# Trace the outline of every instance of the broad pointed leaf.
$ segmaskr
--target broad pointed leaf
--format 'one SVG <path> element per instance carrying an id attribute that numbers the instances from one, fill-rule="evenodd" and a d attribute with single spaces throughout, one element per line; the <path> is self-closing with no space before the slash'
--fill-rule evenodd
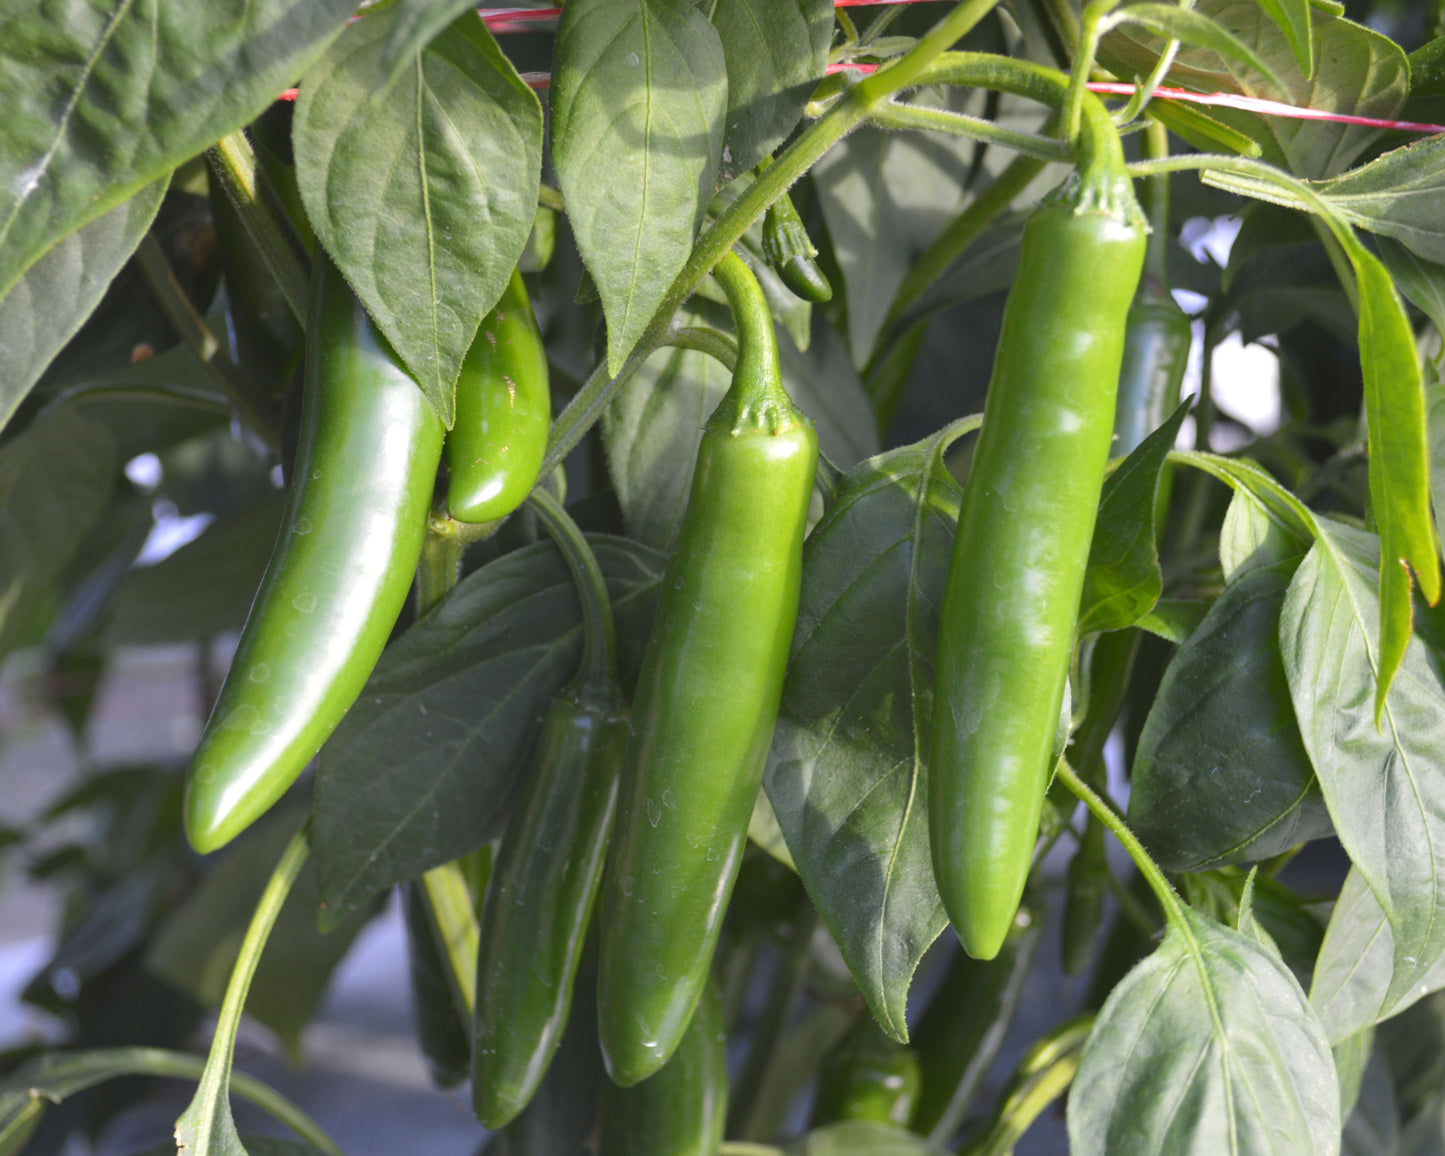
<path id="1" fill-rule="evenodd" d="M 1142 441 L 1104 482 L 1081 601 L 1078 629 L 1080 634 L 1122 629 L 1132 625 L 1152 609 L 1164 588 L 1155 541 L 1154 512 L 1161 471 L 1190 405 L 1181 404 L 1165 423 Z"/>
<path id="2" fill-rule="evenodd" d="M 950 430 L 931 440 L 868 460 L 845 477 L 836 499 L 805 544 L 803 594 L 777 729 L 764 782 L 800 874 L 878 1022 L 895 1038 L 906 1039 L 905 1005 L 909 984 L 922 954 L 948 923 L 933 878 L 926 814 L 928 738 L 939 604 L 945 582 L 960 491 L 941 463 Z"/>
<path id="3" fill-rule="evenodd" d="M 557 30 L 551 93 L 553 159 L 578 248 L 600 294 L 608 325 L 607 362 L 614 375 L 636 344 L 689 255 L 719 169 L 727 104 L 727 77 L 718 32 L 688 0 L 568 0 Z"/>
<path id="4" fill-rule="evenodd" d="M 95 309 L 112 280 L 141 241 L 155 217 L 170 179 L 166 176 L 68 236 L 27 269 L 18 282 L 0 298 L 0 363 L 6 367 L 0 381 L 0 429 L 4 428 L 22 400 L 53 359 Z"/>
<path id="5" fill-rule="evenodd" d="M 476 15 L 469 12 L 438 35 L 389 88 L 384 88 L 383 54 L 393 17 L 373 15 L 349 28 L 305 79 L 297 105 L 293 130 L 300 190 L 315 233 L 448 426 L 452 425 L 454 389 L 460 366 L 484 315 L 497 302 L 524 248 L 533 221 L 540 170 L 543 126 L 540 105 Z"/>
<path id="6" fill-rule="evenodd" d="M 1387 918 L 1360 871 L 1352 867 L 1336 900 L 1315 967 L 1310 996 L 1332 1043 L 1338 1043 L 1357 1032 L 1402 1011 L 1427 994 L 1445 987 L 1445 957 L 1440 958 L 1413 986 L 1400 992 L 1396 999 L 1387 1000 L 1393 974 L 1394 938 Z"/>
<path id="7" fill-rule="evenodd" d="M 726 64 L 728 95 L 724 166 L 729 173 L 740 173 L 752 167 L 784 140 L 800 120 L 805 105 L 818 81 L 823 77 L 834 24 L 833 0 L 715 0 L 710 17 L 718 32 Z"/>
<path id="8" fill-rule="evenodd" d="M 1386 915 L 1394 935 L 1394 966 L 1384 1001 L 1397 1002 L 1429 974 L 1445 952 L 1445 686 L 1437 662 L 1418 638 L 1411 636 L 1377 724 L 1374 704 L 1380 653 L 1375 585 L 1376 541 L 1370 534 L 1321 518 L 1317 542 L 1297 572 L 1286 600 L 1280 626 L 1281 651 L 1301 732 L 1342 844 Z"/>
<path id="9" fill-rule="evenodd" d="M 202 4 L 178 0 L 92 0 L 86 3 L 9 4 L 0 13 L 0 232 L 0 298 L 6 294 L 29 266 L 73 231 L 108 212 L 223 136 L 253 120 L 319 56 L 355 8 L 355 0 L 217 0 Z"/>
<path id="10" fill-rule="evenodd" d="M 1230 584 L 1169 665 L 1144 726 L 1133 765 L 1129 823 L 1158 861 L 1171 870 L 1200 871 L 1220 864 L 1263 859 L 1331 832 L 1330 821 L 1296 724 L 1279 648 L 1279 616 L 1297 561 L 1247 571 Z"/>
<path id="11" fill-rule="evenodd" d="M 576 673 L 581 648 L 580 614 L 570 573 L 551 543 L 539 543 L 507 554 L 465 578 L 437 607 L 388 648 L 357 702 L 320 753 L 313 816 L 314 850 L 323 927 L 330 927 L 383 890 L 476 848 L 487 839 L 502 814 L 521 758 L 549 698 Z M 666 558 L 633 542 L 598 537 L 592 541 L 613 598 L 621 643 L 644 638 Z"/>
<path id="12" fill-rule="evenodd" d="M 1340 1145 L 1339 1094 L 1333 1062 L 1324 1034 L 1297 981 L 1275 952 L 1254 939 L 1184 908 L 1158 949 L 1127 975 L 1105 1002 L 1085 1047 L 1068 1100 L 1068 1126 L 1073 1156 L 1131 1156 L 1166 1152 L 1173 1156 L 1292 1156 L 1334 1156 Z"/>

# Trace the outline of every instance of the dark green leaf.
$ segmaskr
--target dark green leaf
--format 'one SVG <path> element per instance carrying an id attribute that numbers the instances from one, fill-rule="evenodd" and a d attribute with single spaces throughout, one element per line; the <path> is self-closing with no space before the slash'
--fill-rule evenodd
<path id="1" fill-rule="evenodd" d="M 1248 571 L 1231 583 L 1169 665 L 1141 735 L 1133 767 L 1128 821 L 1152 854 L 1167 869 L 1197 871 L 1221 864 L 1263 859 L 1330 832 L 1330 822 L 1297 726 L 1280 655 L 1279 615 L 1296 563 L 1287 562 Z"/>
<path id="2" fill-rule="evenodd" d="M 855 365 L 864 366 L 872 353 L 894 295 L 913 263 L 961 207 L 958 191 L 967 178 L 977 145 L 962 137 L 893 133 L 864 127 L 828 151 L 812 170 L 819 200 L 844 284 L 849 350 Z M 976 113 L 983 111 L 979 96 L 951 90 L 945 98 L 919 93 L 915 101 Z"/>
<path id="3" fill-rule="evenodd" d="M 56 585 L 87 532 L 92 528 L 110 498 L 119 466 L 112 438 L 105 427 L 69 407 L 41 421 L 0 447 L 0 656 L 33 637 L 48 600 L 56 599 Z"/>
<path id="4" fill-rule="evenodd" d="M 1173 1156 L 1268 1153 L 1331 1156 L 1339 1150 L 1339 1094 L 1332 1057 L 1321 1027 L 1296 980 L 1276 954 L 1249 936 L 1214 923 L 1185 907 L 1159 948 L 1130 972 L 1105 1003 L 1086 1044 L 1068 1100 L 1069 1134 L 1073 1156 L 1128 1156 L 1166 1152 Z"/>
<path id="5" fill-rule="evenodd" d="M 1418 637 L 1411 636 L 1376 729 L 1374 708 L 1379 650 L 1375 571 L 1378 555 L 1374 536 L 1327 519 L 1319 519 L 1319 538 L 1292 581 L 1280 624 L 1281 651 L 1301 732 L 1342 844 L 1384 911 L 1394 935 L 1394 970 L 1384 999 L 1393 1004 L 1421 982 L 1445 954 L 1445 764 L 1445 687 L 1437 664 Z"/>
<path id="6" fill-rule="evenodd" d="M 815 85 L 823 77 L 834 24 L 833 0 L 716 0 L 710 17 L 720 39 L 726 65 L 728 98 L 723 169 L 734 175 L 750 168 L 781 143 L 797 124 Z"/>
<path id="7" fill-rule="evenodd" d="M 688 499 L 697 450 L 705 422 L 729 386 L 732 374 L 721 364 L 705 353 L 669 347 L 655 352 L 621 388 L 602 419 L 609 471 L 621 506 L 628 535 L 657 550 L 672 550 Z"/>
<path id="8" fill-rule="evenodd" d="M 355 8 L 354 0 L 224 0 L 203 4 L 166 0 L 124 3 L 108 2 L 58 5 L 13 4 L 0 13 L 0 216 L 0 297 L 9 291 L 26 269 L 68 234 L 109 211 L 231 131 L 253 120 L 316 59 Z"/>
<path id="9" fill-rule="evenodd" d="M 1439 959 L 1411 988 L 1390 997 L 1394 964 L 1394 938 L 1388 919 L 1358 868 L 1348 874 L 1333 911 L 1316 964 L 1310 996 L 1331 1042 L 1339 1042 L 1381 1020 L 1392 1017 L 1433 991 L 1445 988 L 1445 958 Z"/>
<path id="10" fill-rule="evenodd" d="M 146 958 L 147 968 L 205 1006 L 219 1008 L 244 935 L 270 873 L 302 818 L 294 809 L 267 817 L 258 830 L 231 846 L 184 904 L 171 913 L 152 936 Z M 314 874 L 308 863 L 292 888 L 259 964 L 247 999 L 246 1012 L 276 1033 L 295 1057 L 299 1055 L 301 1032 L 311 1018 L 332 973 L 365 923 L 365 918 L 351 918 L 330 934 L 322 935 L 316 928 L 317 897 Z"/>
<path id="11" fill-rule="evenodd" d="M 721 44 L 716 30 L 688 0 L 570 0 L 563 11 L 556 38 L 551 94 L 553 159 L 578 247 L 597 286 L 608 323 L 608 367 L 615 374 L 640 337 L 688 257 L 720 167 L 727 100 L 727 80 Z"/>
<path id="12" fill-rule="evenodd" d="M 1148 436 L 1104 482 L 1085 580 L 1078 623 L 1079 634 L 1128 628 L 1152 609 L 1162 592 L 1163 582 L 1155 542 L 1154 511 L 1161 472 L 1191 403 L 1185 403 L 1158 429 Z"/>
<path id="13" fill-rule="evenodd" d="M 1427 416 L 1427 431 L 1429 442 L 1429 467 L 1432 502 L 1435 513 L 1437 533 L 1445 540 L 1445 530 L 1442 526 L 1442 521 L 1445 517 L 1445 383 L 1440 380 L 1432 365 L 1427 370 L 1426 400 Z"/>
<path id="14" fill-rule="evenodd" d="M 26 270 L 18 282 L 0 300 L 0 363 L 6 367 L 0 382 L 0 429 L 5 425 L 54 357 L 90 315 L 114 277 L 151 226 L 169 182 L 168 177 L 143 188 L 137 194 L 65 238 Z"/>
<path id="15" fill-rule="evenodd" d="M 846 346 L 832 326 L 819 323 L 806 351 L 802 353 L 790 337 L 780 333 L 779 340 L 783 382 L 794 402 L 814 421 L 822 453 L 839 469 L 848 470 L 881 449 L 878 426 L 861 378 L 850 362 Z"/>
<path id="16" fill-rule="evenodd" d="M 293 131 L 300 191 L 316 234 L 448 426 L 452 422 L 455 379 L 483 317 L 500 296 L 526 244 L 533 222 L 540 170 L 543 128 L 541 106 L 475 13 L 468 13 L 447 28 L 384 90 L 383 54 L 393 19 L 382 13 L 350 26 L 306 78 L 297 104 Z"/>
<path id="17" fill-rule="evenodd" d="M 553 546 L 546 541 L 507 554 L 464 579 L 446 599 L 387 649 L 362 694 L 319 755 L 313 819 L 314 852 L 324 928 L 332 926 L 386 888 L 477 848 L 495 827 L 535 725 L 551 696 L 575 674 L 580 655 L 580 619 L 572 577 Z M 609 583 L 621 640 L 644 638 L 666 559 L 643 546 L 620 539 L 596 537 L 592 544 Z"/>
<path id="18" fill-rule="evenodd" d="M 947 571 L 960 492 L 941 462 L 947 431 L 934 439 L 865 461 L 844 479 L 835 501 L 805 543 L 802 603 L 765 785 L 800 873 L 876 1018 L 896 1038 L 907 1039 L 904 1012 L 908 987 L 920 957 L 948 923 L 934 883 L 923 801 L 927 795 L 926 762 L 938 610 Z"/>

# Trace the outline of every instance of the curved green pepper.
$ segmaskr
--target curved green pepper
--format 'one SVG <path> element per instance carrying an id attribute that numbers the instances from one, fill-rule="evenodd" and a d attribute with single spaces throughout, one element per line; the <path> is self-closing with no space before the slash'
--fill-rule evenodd
<path id="1" fill-rule="evenodd" d="M 867 1120 L 908 1128 L 917 1107 L 922 1083 L 922 1074 L 918 1056 L 908 1047 L 892 1040 L 881 1031 L 868 1013 L 864 1012 L 855 1026 L 837 1047 L 826 1056 L 820 1068 L 818 1090 L 812 1116 L 813 1128 L 829 1123 L 853 1120 Z"/>
<path id="2" fill-rule="evenodd" d="M 732 386 L 706 425 L 678 544 L 670 560 L 634 699 L 615 839 L 604 884 L 599 975 L 599 1028 L 611 1079 L 626 1086 L 644 1079 L 664 1064 L 683 1035 L 706 980 L 774 729 L 799 599 L 802 543 L 817 461 L 817 440 L 810 421 L 792 405 L 781 383 L 776 339 L 765 299 L 753 275 L 730 253 L 715 271 L 732 304 L 739 335 L 739 353 Z"/>
<path id="3" fill-rule="evenodd" d="M 543 722 L 533 776 L 526 782 L 505 832 L 481 921 L 474 1025 L 473 1102 L 478 1119 L 489 1128 L 503 1127 L 527 1105 L 542 1081 L 567 1025 L 574 980 L 594 899 L 600 880 L 615 806 L 619 770 L 627 731 L 616 667 L 611 610 L 604 578 L 576 529 L 552 497 L 541 490 L 532 500 L 553 531 L 577 578 L 584 616 L 584 654 L 578 679 L 554 699 Z"/>
<path id="4" fill-rule="evenodd" d="M 534 488 L 543 458 L 550 424 L 549 379 L 545 351 L 521 274 L 515 270 L 496 307 L 483 320 L 463 362 L 457 385 L 455 422 L 445 441 L 449 468 L 448 509 L 453 517 L 466 523 L 484 523 L 504 518 L 515 510 Z"/>
<path id="5" fill-rule="evenodd" d="M 442 444 L 443 425 L 331 262 L 318 250 L 313 268 L 301 434 L 292 486 L 275 549 L 240 638 L 233 662 L 188 771 L 184 808 L 187 835 L 196 851 L 208 853 L 227 843 L 270 807 L 296 779 L 357 697 L 377 661 L 406 598 L 420 557 Z"/>
<path id="6" fill-rule="evenodd" d="M 601 1156 L 715 1156 L 724 1134 L 728 1093 L 724 1033 L 719 999 L 710 984 L 706 984 L 689 1026 L 668 1062 L 655 1074 L 635 1086 L 623 1087 L 605 1082 L 603 1095 Z"/>
<path id="7" fill-rule="evenodd" d="M 1118 137 L 1101 104 L 1086 99 L 1086 152 L 1079 176 L 1033 214 L 1024 230 L 1018 275 L 1008 295 L 981 432 L 965 488 L 941 614 L 930 783 L 930 833 L 935 874 L 944 903 L 965 950 L 980 960 L 996 956 L 1009 930 L 1029 872 L 1072 650 L 1082 585 L 1110 445 L 1126 318 L 1142 270 L 1146 229 L 1124 168 Z"/>

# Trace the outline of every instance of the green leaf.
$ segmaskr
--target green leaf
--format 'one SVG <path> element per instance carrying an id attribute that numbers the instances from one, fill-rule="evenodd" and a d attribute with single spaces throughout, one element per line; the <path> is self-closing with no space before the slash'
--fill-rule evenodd
<path id="1" fill-rule="evenodd" d="M 1168 870 L 1200 871 L 1222 864 L 1263 859 L 1331 832 L 1330 821 L 1297 727 L 1280 654 L 1278 619 L 1297 561 L 1248 570 L 1233 580 L 1168 666 L 1141 734 L 1133 766 L 1129 824 L 1152 854 Z"/>
<path id="2" fill-rule="evenodd" d="M 1123 629 L 1139 621 L 1157 602 L 1164 586 L 1155 541 L 1154 514 L 1161 471 L 1191 404 L 1185 403 L 1158 429 L 1148 436 L 1104 481 L 1084 584 L 1077 630 L 1080 634 Z"/>
<path id="3" fill-rule="evenodd" d="M 63 5 L 11 4 L 0 15 L 0 218 L 0 297 L 6 294 L 31 265 L 67 235 L 114 208 L 226 134 L 252 121 L 315 60 L 354 10 L 354 0 L 223 0 L 202 4 L 163 0 L 135 3 L 103 2 Z"/>
<path id="4" fill-rule="evenodd" d="M 833 0 L 716 0 L 710 18 L 718 33 L 726 65 L 728 98 L 723 160 L 726 173 L 735 174 L 748 170 L 780 144 L 798 123 L 811 92 L 823 76 L 834 25 Z"/>
<path id="5" fill-rule="evenodd" d="M 246 1156 L 325 1156 L 325 1150 L 304 1142 L 267 1136 L 248 1136 L 241 1140 Z M 177 1156 L 175 1144 L 168 1144 L 149 1150 L 140 1156 Z"/>
<path id="6" fill-rule="evenodd" d="M 1398 1014 L 1427 994 L 1445 988 L 1445 957 L 1440 958 L 1410 987 L 1390 997 L 1394 964 L 1394 937 L 1386 915 L 1358 868 L 1351 869 L 1336 901 L 1315 968 L 1310 997 L 1332 1043 L 1338 1043 L 1369 1026 Z"/>
<path id="7" fill-rule="evenodd" d="M 550 541 L 509 553 L 468 576 L 435 609 L 387 648 L 360 698 L 319 754 L 313 817 L 314 849 L 323 928 L 331 927 L 386 888 L 479 847 L 494 832 L 536 723 L 549 699 L 575 674 L 581 651 L 580 617 L 572 577 Z M 634 663 L 643 643 L 666 559 L 645 547 L 619 538 L 595 537 L 591 540 L 611 592 L 624 658 Z"/>
<path id="8" fill-rule="evenodd" d="M 23 399 L 53 359 L 95 309 L 108 286 L 147 232 L 160 206 L 170 179 L 167 175 L 68 236 L 27 269 L 16 284 L 0 300 L 0 363 L 6 367 L 0 386 L 0 430 L 8 422 Z"/>
<path id="9" fill-rule="evenodd" d="M 1423 379 L 1412 329 L 1387 271 L 1375 256 L 1357 244 L 1349 251 L 1359 285 L 1359 339 L 1368 426 L 1368 470 L 1371 501 L 1380 537 L 1380 631 L 1375 702 L 1376 723 L 1411 635 L 1411 571 L 1428 602 L 1435 604 L 1441 596 L 1439 550 L 1430 504 L 1430 476 Z"/>
<path id="10" fill-rule="evenodd" d="M 1387 37 L 1312 5 L 1314 68 L 1312 76 L 1302 60 L 1304 3 L 1288 0 L 1285 21 L 1277 20 L 1283 3 L 1260 4 L 1253 0 L 1200 0 L 1192 9 L 1243 42 L 1279 79 L 1277 86 L 1210 50 L 1186 45 L 1169 71 L 1169 82 L 1197 91 L 1233 93 L 1337 113 L 1382 118 L 1397 116 L 1408 91 L 1409 69 L 1404 52 Z M 1209 114 L 1262 144 L 1264 158 L 1302 177 L 1323 178 L 1343 171 L 1382 134 L 1378 128 L 1327 121 L 1277 117 L 1214 106 Z M 1157 62 L 1159 42 L 1146 45 L 1118 31 L 1105 38 L 1100 58 L 1112 68 L 1116 63 L 1126 74 L 1143 75 Z"/>
<path id="11" fill-rule="evenodd" d="M 414 63 L 416 56 L 450 24 L 476 6 L 472 0 L 399 0 L 394 6 L 395 15 L 381 59 L 382 87 L 390 87 L 404 68 Z"/>
<path id="12" fill-rule="evenodd" d="M 696 456 L 704 424 L 730 385 L 731 374 L 722 364 L 702 352 L 668 347 L 653 354 L 621 388 L 603 417 L 603 436 L 609 470 L 620 503 L 627 535 L 655 549 L 670 551 L 676 539 L 689 496 Z M 682 323 L 693 323 L 693 318 L 683 313 Z"/>
<path id="13" fill-rule="evenodd" d="M 244 935 L 269 872 L 303 818 L 293 809 L 268 815 L 256 831 L 228 848 L 197 889 L 152 932 L 146 958 L 147 969 L 208 1008 L 220 1005 Z M 258 966 L 247 1001 L 246 1012 L 278 1035 L 295 1058 L 300 1056 L 301 1032 L 313 1015 L 331 975 L 366 922 L 365 918 L 352 918 L 331 934 L 323 935 L 316 928 L 317 897 L 314 872 L 305 866 L 278 917 L 276 930 Z"/>
<path id="14" fill-rule="evenodd" d="M 1293 560 L 1297 562 L 1308 550 L 1309 542 L 1299 539 L 1273 517 L 1262 503 L 1249 490 L 1239 489 L 1234 492 L 1222 524 L 1219 537 L 1219 552 L 1222 571 L 1226 582 L 1232 582 L 1253 570 Z"/>
<path id="15" fill-rule="evenodd" d="M 299 188 L 315 233 L 448 426 L 453 420 L 454 385 L 463 359 L 485 314 L 497 302 L 526 244 L 534 219 L 544 129 L 540 105 L 475 13 L 468 13 L 449 26 L 384 90 L 383 53 L 394 18 L 381 13 L 350 26 L 305 79 L 296 108 L 293 132 Z"/>
<path id="16" fill-rule="evenodd" d="M 1126 976 L 1105 1002 L 1085 1047 L 1068 1100 L 1068 1128 L 1073 1156 L 1129 1156 L 1167 1152 L 1172 1156 L 1269 1153 L 1275 1156 L 1331 1156 L 1339 1150 L 1339 1094 L 1332 1058 L 1321 1027 L 1296 980 L 1277 955 L 1255 940 L 1183 907 L 1159 948 Z"/>
<path id="17" fill-rule="evenodd" d="M 556 36 L 551 95 L 553 160 L 578 248 L 600 294 L 607 321 L 609 370 L 615 375 L 639 339 L 689 255 L 719 169 L 727 104 L 727 80 L 722 47 L 716 30 L 688 0 L 568 0 Z"/>
<path id="18" fill-rule="evenodd" d="M 697 451 L 706 421 L 730 385 L 731 373 L 715 359 L 701 352 L 668 347 L 652 355 L 623 385 L 603 417 L 603 434 L 609 469 L 621 507 L 628 536 L 656 549 L 669 551 L 675 542 L 689 496 Z M 786 334 L 779 334 L 783 381 L 793 401 L 814 421 L 822 453 L 838 468 L 847 470 L 879 449 L 876 423 L 861 382 L 841 342 L 829 327 L 820 326 L 817 340 L 804 355 Z M 714 323 L 719 317 L 705 306 L 680 314 L 682 324 Z"/>
<path id="19" fill-rule="evenodd" d="M 1445 759 L 1445 681 L 1422 641 L 1412 635 L 1377 725 L 1374 709 L 1379 653 L 1375 581 L 1376 541 L 1370 534 L 1321 518 L 1317 542 L 1298 570 L 1286 598 L 1280 626 L 1281 650 L 1300 729 L 1341 842 L 1383 909 L 1394 934 L 1394 970 L 1385 998 L 1394 1003 L 1426 976 L 1445 953 Z"/>
<path id="20" fill-rule="evenodd" d="M 1439 332 L 1445 333 L 1445 265 L 1424 259 L 1397 241 L 1383 236 L 1376 239 L 1379 254 L 1397 288 L 1405 298 L 1426 314 Z"/>
<path id="21" fill-rule="evenodd" d="M 1431 496 L 1436 519 L 1437 533 L 1445 540 L 1445 489 L 1445 382 L 1441 382 L 1431 366 L 1426 393 L 1427 419 L 1427 433 L 1429 441 L 1429 467 Z"/>
<path id="22" fill-rule="evenodd" d="M 1314 187 L 1353 225 L 1395 240 L 1427 262 L 1445 263 L 1445 226 L 1438 209 L 1445 191 L 1445 138 L 1431 137 L 1387 152 L 1368 163 Z"/>
<path id="23" fill-rule="evenodd" d="M 95 525 L 110 498 L 119 468 L 112 437 L 104 426 L 70 408 L 40 421 L 0 447 L 0 656 L 33 637 L 38 625 L 43 625 L 42 611 L 56 596 L 56 586 L 87 532 Z"/>
<path id="24" fill-rule="evenodd" d="M 1276 87 L 1284 86 L 1269 63 L 1236 36 L 1212 20 L 1191 9 L 1155 3 L 1139 3 L 1118 10 L 1110 22 L 1117 25 L 1134 24 L 1167 39 L 1172 39 L 1212 52 L 1222 58 L 1242 65 Z"/>
<path id="25" fill-rule="evenodd" d="M 887 132 L 863 127 L 826 152 L 812 170 L 819 201 L 845 287 L 849 350 L 855 365 L 864 366 L 872 353 L 895 293 L 915 261 L 969 198 L 958 195 L 967 180 L 978 145 L 962 137 Z M 922 92 L 913 99 L 920 104 L 978 113 L 984 109 L 979 95 L 950 90 L 942 96 Z M 980 173 L 980 188 L 988 174 Z"/>
<path id="26" fill-rule="evenodd" d="M 877 1021 L 894 1037 L 906 1041 L 905 1007 L 908 987 L 921 956 L 948 923 L 933 877 L 925 808 L 932 681 L 938 618 L 961 491 L 942 464 L 943 448 L 958 433 L 955 426 L 932 439 L 867 460 L 844 478 L 836 499 L 805 543 L 803 594 L 774 742 L 764 781 L 797 868 Z"/>

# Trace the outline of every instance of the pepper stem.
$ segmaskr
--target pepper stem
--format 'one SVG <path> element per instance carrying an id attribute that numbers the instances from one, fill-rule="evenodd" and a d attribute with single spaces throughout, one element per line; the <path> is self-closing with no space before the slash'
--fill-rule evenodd
<path id="1" fill-rule="evenodd" d="M 615 622 L 606 582 L 595 555 L 582 532 L 557 499 L 543 486 L 538 486 L 527 498 L 561 553 L 572 575 L 581 605 L 583 633 L 583 650 L 578 679 L 584 685 L 608 689 L 616 683 L 617 673 Z"/>

